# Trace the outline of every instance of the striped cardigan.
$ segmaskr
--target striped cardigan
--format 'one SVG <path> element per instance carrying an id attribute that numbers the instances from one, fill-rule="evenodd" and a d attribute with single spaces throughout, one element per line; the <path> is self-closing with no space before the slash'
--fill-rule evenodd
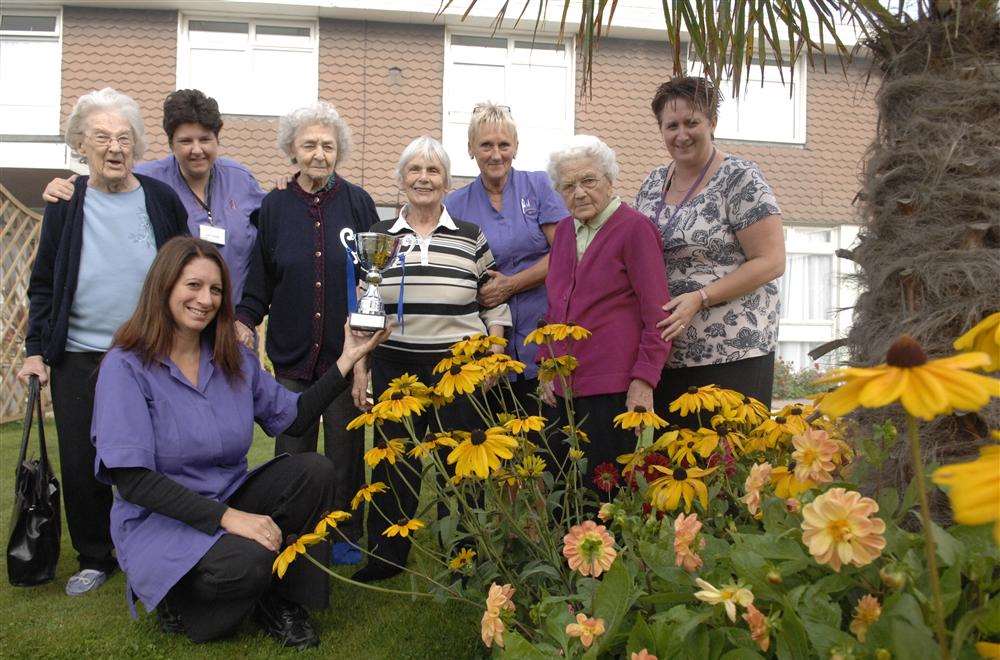
<path id="1" fill-rule="evenodd" d="M 397 315 L 401 280 L 403 284 L 403 327 L 396 326 L 390 338 L 374 352 L 376 359 L 425 364 L 434 363 L 441 359 L 452 344 L 476 333 L 487 333 L 491 326 L 511 327 L 512 319 L 507 303 L 488 309 L 480 307 L 477 298 L 479 288 L 489 280 L 486 270 L 495 269 L 494 259 L 484 235 L 477 225 L 452 219 L 443 206 L 441 216 L 431 235 L 424 239 L 417 237 L 417 243 L 406 256 L 405 281 L 402 268 L 397 266 L 384 271 L 380 292 L 389 316 Z M 401 235 L 417 236 L 405 219 L 405 207 L 397 220 L 376 223 L 369 231 Z"/>

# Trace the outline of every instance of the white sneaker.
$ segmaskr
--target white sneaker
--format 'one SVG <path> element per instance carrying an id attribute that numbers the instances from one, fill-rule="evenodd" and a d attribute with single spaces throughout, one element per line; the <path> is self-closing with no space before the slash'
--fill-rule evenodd
<path id="1" fill-rule="evenodd" d="M 106 582 L 109 576 L 108 573 L 99 570 L 91 569 L 84 569 L 70 577 L 66 585 L 65 591 L 68 596 L 78 596 L 97 589 Z"/>

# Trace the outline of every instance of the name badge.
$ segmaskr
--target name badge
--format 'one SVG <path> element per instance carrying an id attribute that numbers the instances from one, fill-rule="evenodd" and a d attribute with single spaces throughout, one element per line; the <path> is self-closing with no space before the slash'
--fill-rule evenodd
<path id="1" fill-rule="evenodd" d="M 224 228 L 206 224 L 199 224 L 199 237 L 202 239 L 221 246 L 224 246 L 226 242 L 226 232 Z"/>

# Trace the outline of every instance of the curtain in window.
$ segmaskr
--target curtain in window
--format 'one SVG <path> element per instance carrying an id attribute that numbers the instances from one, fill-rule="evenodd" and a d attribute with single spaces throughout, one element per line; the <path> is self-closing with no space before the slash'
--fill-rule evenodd
<path id="1" fill-rule="evenodd" d="M 831 319 L 833 314 L 833 291 L 836 284 L 833 277 L 833 256 L 826 254 L 787 254 L 785 272 L 779 283 L 782 320 L 797 321 L 826 321 Z"/>

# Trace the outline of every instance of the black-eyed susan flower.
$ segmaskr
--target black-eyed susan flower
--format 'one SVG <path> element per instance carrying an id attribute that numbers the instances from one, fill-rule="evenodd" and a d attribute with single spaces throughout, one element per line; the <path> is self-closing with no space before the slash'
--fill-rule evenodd
<path id="1" fill-rule="evenodd" d="M 354 430 L 366 426 L 380 423 L 387 418 L 379 414 L 370 411 L 361 414 L 349 422 L 346 428 L 348 430 Z M 393 419 L 389 421 L 400 421 L 397 419 Z"/>
<path id="2" fill-rule="evenodd" d="M 801 480 L 796 477 L 795 472 L 796 465 L 794 461 L 785 466 L 774 467 L 771 471 L 770 480 L 774 487 L 776 496 L 783 499 L 796 499 L 801 494 L 816 486 L 815 482 Z"/>
<path id="3" fill-rule="evenodd" d="M 568 424 L 559 429 L 568 437 L 573 437 L 575 433 L 575 437 L 581 442 L 586 443 L 590 443 L 589 435 L 584 431 L 578 427 L 575 427 Z"/>
<path id="4" fill-rule="evenodd" d="M 793 435 L 800 435 L 806 432 L 810 427 L 808 417 L 812 414 L 813 410 L 811 406 L 799 404 L 788 404 L 778 412 L 777 416 L 783 417 L 788 428 L 794 429 Z"/>
<path id="5" fill-rule="evenodd" d="M 569 458 L 574 461 L 578 461 L 584 458 L 585 455 L 583 451 L 578 449 L 569 449 L 568 454 Z"/>
<path id="6" fill-rule="evenodd" d="M 550 326 L 543 323 L 543 321 L 539 321 L 538 327 L 527 335 L 524 341 L 524 345 L 535 344 L 540 346 L 549 343 L 553 340 L 551 333 Z"/>
<path id="7" fill-rule="evenodd" d="M 578 365 L 578 361 L 573 355 L 565 355 L 553 358 L 545 358 L 539 363 L 538 374 L 539 381 L 548 382 L 553 380 L 558 376 L 567 377 L 571 375 Z"/>
<path id="8" fill-rule="evenodd" d="M 507 434 L 507 430 L 502 427 L 492 427 L 486 430 L 477 429 L 473 431 L 448 454 L 447 464 L 455 464 L 455 475 L 461 477 L 475 475 L 482 478 L 488 477 L 491 471 L 499 468 L 501 458 L 505 460 L 512 458 L 513 454 L 512 450 L 517 447 L 517 442 L 514 438 Z"/>
<path id="9" fill-rule="evenodd" d="M 714 385 L 709 385 L 698 388 L 693 386 L 688 387 L 687 391 L 669 404 L 669 412 L 678 412 L 682 418 L 690 414 L 695 414 L 703 410 L 710 412 L 716 410 L 720 405 L 716 394 L 717 390 Z"/>
<path id="10" fill-rule="evenodd" d="M 460 366 L 468 363 L 472 360 L 464 355 L 459 355 L 457 356 L 451 356 L 444 358 L 437 363 L 433 369 L 433 373 L 438 374 L 446 372 L 455 366 Z"/>
<path id="11" fill-rule="evenodd" d="M 351 509 L 356 511 L 363 501 L 370 503 L 374 495 L 380 493 L 385 492 L 389 489 L 384 482 L 374 482 L 364 486 L 354 495 L 351 501 Z"/>
<path id="12" fill-rule="evenodd" d="M 422 458 L 429 455 L 433 451 L 436 449 L 436 445 L 433 441 L 429 441 L 425 439 L 425 440 L 414 445 L 407 453 L 410 457 L 417 458 Z"/>
<path id="13" fill-rule="evenodd" d="M 976 460 L 948 465 L 938 468 L 932 475 L 933 482 L 946 489 L 952 508 L 955 521 L 963 525 L 980 525 L 994 522 L 993 532 L 995 541 L 1000 545 L 1000 445 L 990 445 L 980 450 L 980 455 Z"/>
<path id="14" fill-rule="evenodd" d="M 731 419 L 745 424 L 752 428 L 758 426 L 766 419 L 770 417 L 770 411 L 761 401 L 744 395 L 739 404 L 728 409 L 728 413 Z"/>
<path id="15" fill-rule="evenodd" d="M 616 457 L 616 461 L 622 465 L 622 474 L 627 475 L 644 464 L 646 455 L 648 452 L 652 451 L 652 447 L 648 448 L 639 448 L 633 452 L 620 455 Z"/>
<path id="16" fill-rule="evenodd" d="M 773 448 L 791 438 L 799 427 L 798 424 L 789 422 L 788 418 L 778 415 L 778 416 L 764 420 L 761 425 L 754 429 L 752 434 L 761 436 L 764 444 L 767 448 Z"/>
<path id="17" fill-rule="evenodd" d="M 645 428 L 658 429 L 666 426 L 667 422 L 650 409 L 648 412 L 644 406 L 635 406 L 633 410 L 617 415 L 613 421 L 615 426 L 619 426 L 623 429 L 640 428 Z"/>
<path id="18" fill-rule="evenodd" d="M 659 436 L 656 439 L 649 448 L 652 451 L 665 451 L 672 443 L 676 442 L 680 434 L 680 428 L 672 424 L 668 424 L 665 431 Z"/>
<path id="19" fill-rule="evenodd" d="M 443 397 L 453 397 L 458 394 L 470 394 L 485 379 L 483 368 L 476 364 L 468 363 L 460 365 L 455 365 L 442 374 L 440 379 L 435 388 L 436 393 Z"/>
<path id="20" fill-rule="evenodd" d="M 288 545 L 279 553 L 272 566 L 272 572 L 277 574 L 279 579 L 283 578 L 289 566 L 295 559 L 299 555 L 304 554 L 309 546 L 319 543 L 325 540 L 325 535 L 319 534 L 311 533 L 300 536 Z"/>
<path id="21" fill-rule="evenodd" d="M 476 551 L 469 548 L 463 548 L 450 560 L 448 566 L 453 571 L 461 571 L 463 568 L 471 563 L 477 555 Z"/>
<path id="22" fill-rule="evenodd" d="M 392 537 L 396 536 L 405 537 L 426 526 L 420 519 L 401 519 L 395 523 L 382 532 L 383 536 Z"/>
<path id="23" fill-rule="evenodd" d="M 737 391 L 726 388 L 719 388 L 712 386 L 708 386 L 713 389 L 710 390 L 715 396 L 721 410 L 726 411 L 732 410 L 742 405 L 744 395 Z"/>
<path id="24" fill-rule="evenodd" d="M 392 439 L 387 441 L 382 439 L 375 440 L 374 447 L 365 453 L 364 458 L 365 462 L 372 468 L 376 467 L 382 460 L 386 460 L 390 464 L 395 464 L 396 460 L 402 456 L 404 452 L 404 444 L 403 439 Z"/>
<path id="25" fill-rule="evenodd" d="M 984 368 L 989 372 L 1000 370 L 1000 312 L 995 312 L 985 318 L 957 339 L 953 345 L 956 350 L 981 352 L 989 355 L 990 361 Z"/>
<path id="26" fill-rule="evenodd" d="M 833 417 L 845 415 L 859 406 L 870 408 L 880 408 L 898 400 L 906 411 L 914 417 L 928 420 L 956 409 L 975 412 L 987 404 L 991 397 L 1000 396 L 1000 380 L 969 371 L 987 366 L 990 362 L 989 355 L 979 352 L 965 353 L 930 361 L 917 341 L 905 334 L 893 343 L 886 355 L 886 364 L 868 368 L 846 368 L 837 370 L 815 382 L 820 383 L 843 383 L 839 388 L 825 396 L 819 403 L 821 411 Z"/>
<path id="27" fill-rule="evenodd" d="M 745 435 L 729 424 L 721 424 L 715 429 L 720 444 L 727 447 L 731 453 L 746 454 L 747 439 Z"/>
<path id="28" fill-rule="evenodd" d="M 379 401 L 385 401 L 393 397 L 393 395 L 399 394 L 417 397 L 426 397 L 430 388 L 419 380 L 416 376 L 404 372 L 401 376 L 391 379 L 385 391 L 380 394 Z"/>
<path id="29" fill-rule="evenodd" d="M 398 420 L 413 414 L 420 414 L 429 403 L 429 399 L 423 396 L 415 396 L 397 391 L 392 393 L 388 398 L 381 400 L 373 406 L 372 413 L 377 416 L 384 416 L 385 418 Z"/>
<path id="30" fill-rule="evenodd" d="M 558 341 L 569 339 L 580 341 L 590 338 L 592 333 L 585 328 L 574 323 L 570 322 L 565 324 L 552 324 L 551 336 Z"/>
<path id="31" fill-rule="evenodd" d="M 434 408 L 439 409 L 452 403 L 455 397 L 453 393 L 448 396 L 441 394 L 436 385 L 435 387 L 431 389 L 427 396 L 431 404 Z"/>
<path id="32" fill-rule="evenodd" d="M 533 415 L 525 418 L 511 418 L 504 422 L 504 427 L 516 434 L 522 434 L 533 431 L 538 432 L 543 429 L 546 421 L 545 417 L 537 415 Z"/>
<path id="33" fill-rule="evenodd" d="M 706 485 L 702 480 L 718 468 L 712 468 L 707 470 L 694 467 L 689 468 L 679 467 L 670 468 L 654 465 L 653 470 L 662 475 L 652 481 L 649 485 L 649 495 L 651 505 L 661 511 L 672 511 L 676 509 L 683 498 L 685 505 L 685 513 L 690 513 L 693 502 L 696 498 L 705 510 L 708 506 L 708 493 Z"/>
<path id="34" fill-rule="evenodd" d="M 667 448 L 668 455 L 675 464 L 690 466 L 695 466 L 698 457 L 707 458 L 717 447 L 719 443 L 719 436 L 714 430 L 702 428 L 694 433 L 685 433 L 679 434 L 675 441 L 669 444 Z"/>
<path id="35" fill-rule="evenodd" d="M 507 339 L 500 337 L 496 337 L 481 333 L 477 333 L 458 342 L 452 346 L 452 352 L 453 356 L 464 356 L 467 358 L 471 358 L 479 354 L 487 352 L 494 346 L 503 347 L 507 346 Z"/>
<path id="36" fill-rule="evenodd" d="M 329 513 L 318 522 L 314 530 L 314 533 L 322 535 L 326 535 L 328 529 L 333 529 L 337 527 L 338 523 L 348 519 L 352 516 L 350 513 L 344 511 L 334 510 Z"/>
<path id="37" fill-rule="evenodd" d="M 528 455 L 515 468 L 515 472 L 517 476 L 523 479 L 536 478 L 541 476 L 544 472 L 546 468 L 546 462 L 540 457 L 536 455 Z"/>
<path id="38" fill-rule="evenodd" d="M 524 372 L 525 368 L 525 364 L 512 358 L 508 355 L 504 353 L 494 353 L 478 360 L 477 364 L 483 368 L 487 378 L 497 378 L 511 374 L 520 374 Z"/>

